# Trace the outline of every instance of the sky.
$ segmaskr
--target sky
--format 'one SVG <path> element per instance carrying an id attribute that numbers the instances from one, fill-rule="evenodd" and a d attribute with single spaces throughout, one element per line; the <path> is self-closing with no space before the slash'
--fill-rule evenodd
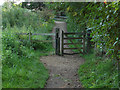
<path id="1" fill-rule="evenodd" d="M 18 4 L 25 1 L 26 0 L 8 0 L 11 1 L 16 1 L 16 4 Z M 7 0 L 0 0 L 0 5 L 1 5 Z"/>
<path id="2" fill-rule="evenodd" d="M 4 0 L 0 0 L 0 4 L 1 6 L 4 2 Z"/>

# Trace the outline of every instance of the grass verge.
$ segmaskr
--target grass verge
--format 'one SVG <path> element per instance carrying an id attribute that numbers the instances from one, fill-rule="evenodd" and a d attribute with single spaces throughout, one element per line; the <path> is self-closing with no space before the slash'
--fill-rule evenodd
<path id="1" fill-rule="evenodd" d="M 118 69 L 116 64 L 115 64 L 116 62 L 110 59 L 106 58 L 106 60 L 104 57 L 104 59 L 100 57 L 95 57 L 95 55 L 93 54 L 88 54 L 90 55 L 85 55 L 83 56 L 85 59 L 86 60 L 84 64 L 80 66 L 79 70 L 78 71 L 79 76 L 80 80 L 80 81 L 82 84 L 84 88 L 117 88 L 119 87 L 118 82 Z"/>
<path id="2" fill-rule="evenodd" d="M 16 54 L 12 54 L 12 57 L 9 59 L 8 60 L 9 63 L 8 64 L 4 64 L 6 62 L 3 62 L 3 67 L 2 69 L 3 71 L 2 76 L 3 86 L 1 87 L 6 88 L 43 88 L 49 75 L 48 76 L 48 71 L 40 61 L 39 62 L 40 56 L 42 56 L 40 52 L 38 51 L 29 51 L 30 53 L 28 54 L 32 56 L 28 57 L 21 57 L 21 58 L 17 55 Z"/>

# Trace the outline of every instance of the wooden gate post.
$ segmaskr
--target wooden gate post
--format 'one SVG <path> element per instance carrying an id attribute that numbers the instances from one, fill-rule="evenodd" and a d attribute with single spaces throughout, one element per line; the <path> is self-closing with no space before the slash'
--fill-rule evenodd
<path id="1" fill-rule="evenodd" d="M 91 40 L 90 42 L 91 38 L 90 36 L 91 30 L 88 30 L 87 33 L 87 51 L 89 54 L 91 47 Z"/>
<path id="2" fill-rule="evenodd" d="M 31 41 L 31 37 L 32 33 L 30 31 L 29 33 L 29 41 Z"/>
<path id="3" fill-rule="evenodd" d="M 57 42 L 58 46 L 57 44 L 57 48 L 58 52 L 57 50 L 59 56 L 60 54 L 60 38 L 59 36 Z"/>
<path id="4" fill-rule="evenodd" d="M 55 43 L 56 47 L 55 45 L 55 52 L 57 56 L 59 53 L 59 47 L 60 49 L 59 44 L 59 40 L 60 42 L 59 37 L 59 28 L 56 28 L 56 32 L 55 39 L 56 45 Z"/>
<path id="5" fill-rule="evenodd" d="M 83 34 L 83 53 L 85 53 L 85 43 L 86 31 L 84 29 Z"/>
<path id="6" fill-rule="evenodd" d="M 63 56 L 64 52 L 64 31 L 62 29 L 62 36 L 61 49 L 62 49 L 61 52 L 61 56 Z"/>

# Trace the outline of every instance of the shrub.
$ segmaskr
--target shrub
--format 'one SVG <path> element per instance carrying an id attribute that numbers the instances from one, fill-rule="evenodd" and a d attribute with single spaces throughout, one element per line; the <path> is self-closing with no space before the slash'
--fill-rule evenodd
<path id="1" fill-rule="evenodd" d="M 40 29 L 39 28 L 39 27 L 42 23 L 40 19 L 36 13 L 30 11 L 30 10 L 23 8 L 21 8 L 17 6 L 15 7 L 11 7 L 10 9 L 2 8 L 2 16 L 3 20 L 2 18 L 3 29 L 5 29 L 9 23 L 11 27 L 17 26 L 18 27 L 26 26 L 27 27 L 31 26 L 34 30 Z"/>

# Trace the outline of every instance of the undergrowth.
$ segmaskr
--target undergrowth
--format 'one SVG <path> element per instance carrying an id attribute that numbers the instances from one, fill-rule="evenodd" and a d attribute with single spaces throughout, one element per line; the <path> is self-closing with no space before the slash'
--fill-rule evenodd
<path id="1" fill-rule="evenodd" d="M 86 59 L 84 60 L 86 60 L 84 64 L 80 66 L 79 70 L 78 70 L 80 81 L 82 84 L 84 88 L 116 88 L 120 87 L 118 85 L 118 68 L 114 61 L 112 60 L 107 58 L 97 57 L 93 54 L 89 54 L 87 55 L 82 56 Z"/>
<path id="2" fill-rule="evenodd" d="M 40 56 L 47 55 L 49 55 L 45 53 L 41 53 L 41 52 L 43 49 L 47 51 L 47 47 L 44 46 L 44 44 L 38 43 L 30 43 L 29 41 L 26 43 L 22 41 L 20 41 L 18 37 L 14 32 L 15 31 L 14 29 L 16 28 L 8 28 L 10 29 L 6 29 L 6 31 L 3 31 L 3 35 L 2 39 L 3 45 L 3 55 L 2 66 L 3 64 L 2 71 L 2 87 L 5 88 L 43 88 L 45 84 L 48 77 L 48 71 L 39 60 L 40 58 Z M 38 47 L 36 51 L 34 48 L 34 46 L 38 46 L 41 45 L 41 47 Z M 42 46 L 42 50 L 41 48 Z"/>
<path id="3" fill-rule="evenodd" d="M 45 40 L 52 40 L 52 38 L 48 36 L 32 35 L 31 36 L 31 40 L 29 40 L 29 35 L 19 35 L 19 33 L 50 33 L 52 30 L 53 25 L 53 21 L 51 20 L 45 21 L 44 22 L 43 17 L 39 18 L 40 15 L 39 14 L 27 9 L 19 7 L 20 6 L 12 6 L 10 9 L 7 5 L 7 2 L 6 4 L 2 6 L 2 19 L 3 17 L 2 23 L 3 27 L 2 28 L 2 46 L 3 50 L 2 61 L 2 87 L 5 88 L 44 88 L 44 86 L 49 75 L 48 76 L 48 71 L 40 61 L 40 56 L 50 55 L 50 52 L 54 52 L 54 49 L 51 42 L 41 42 Z M 37 41 L 39 40 L 43 40 L 41 41 Z"/>

